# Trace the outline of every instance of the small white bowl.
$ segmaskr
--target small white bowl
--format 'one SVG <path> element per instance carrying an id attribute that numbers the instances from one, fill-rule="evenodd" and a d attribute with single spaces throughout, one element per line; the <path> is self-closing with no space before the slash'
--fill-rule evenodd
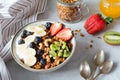
<path id="1" fill-rule="evenodd" d="M 21 32 L 27 27 L 31 26 L 32 25 L 36 25 L 45 24 L 47 22 L 51 22 L 55 23 L 52 21 L 38 21 L 31 23 L 21 28 L 15 35 L 12 41 L 11 48 L 11 53 L 15 61 L 21 66 L 26 69 L 30 71 L 37 72 L 48 72 L 53 71 L 58 69 L 64 65 L 70 60 L 73 55 L 75 51 L 76 45 L 76 41 L 74 36 L 71 40 L 72 46 L 71 54 L 70 55 L 65 61 L 58 65 L 52 68 L 46 69 L 34 69 L 26 65 L 22 62 L 21 61 L 18 56 L 16 52 L 16 46 L 17 40 L 20 35 Z"/>

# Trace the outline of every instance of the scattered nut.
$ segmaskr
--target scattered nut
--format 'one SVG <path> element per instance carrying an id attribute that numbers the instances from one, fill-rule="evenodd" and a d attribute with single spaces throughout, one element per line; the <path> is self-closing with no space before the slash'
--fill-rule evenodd
<path id="1" fill-rule="evenodd" d="M 77 32 L 78 32 L 78 33 L 82 30 L 78 29 L 74 31 Z"/>
<path id="2" fill-rule="evenodd" d="M 103 39 L 101 37 L 97 37 L 99 39 Z"/>
<path id="3" fill-rule="evenodd" d="M 94 45 L 90 44 L 90 48 L 94 47 L 92 46 Z"/>
<path id="4" fill-rule="evenodd" d="M 92 40 L 89 42 L 93 43 L 95 41 Z"/>
<path id="5" fill-rule="evenodd" d="M 84 37 L 86 36 L 82 33 L 80 33 L 81 38 L 82 37 Z"/>

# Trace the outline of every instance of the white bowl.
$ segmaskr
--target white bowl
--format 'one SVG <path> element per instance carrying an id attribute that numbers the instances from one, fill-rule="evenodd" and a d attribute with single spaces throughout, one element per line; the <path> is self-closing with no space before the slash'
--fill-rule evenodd
<path id="1" fill-rule="evenodd" d="M 20 35 L 20 34 L 25 28 L 30 26 L 31 25 L 36 25 L 45 24 L 47 22 L 54 22 L 52 21 L 38 21 L 31 23 L 21 28 L 15 35 L 12 41 L 11 48 L 11 53 L 15 61 L 21 66 L 26 69 L 30 71 L 39 72 L 48 72 L 53 71 L 57 69 L 58 69 L 64 65 L 70 60 L 73 55 L 75 51 L 76 45 L 76 41 L 74 36 L 71 40 L 72 46 L 71 54 L 70 55 L 65 61 L 58 65 L 52 68 L 46 69 L 34 69 L 26 65 L 22 62 L 21 61 L 18 56 L 16 52 L 16 44 L 17 40 Z"/>

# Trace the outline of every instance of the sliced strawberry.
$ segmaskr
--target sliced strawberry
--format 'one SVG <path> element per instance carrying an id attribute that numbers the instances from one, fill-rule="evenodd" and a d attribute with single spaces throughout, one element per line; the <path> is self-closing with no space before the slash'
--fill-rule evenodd
<path id="1" fill-rule="evenodd" d="M 50 32 L 52 36 L 56 35 L 62 28 L 63 25 L 60 23 L 53 23 L 50 28 Z"/>
<path id="2" fill-rule="evenodd" d="M 55 35 L 57 36 L 57 37 L 65 41 L 66 41 L 70 40 L 73 36 L 70 28 L 65 28 L 63 29 Z"/>
<path id="3" fill-rule="evenodd" d="M 95 15 L 90 16 L 86 21 L 84 25 L 84 26 L 86 29 L 97 21 L 98 21 L 102 18 L 97 14 L 93 14 Z"/>

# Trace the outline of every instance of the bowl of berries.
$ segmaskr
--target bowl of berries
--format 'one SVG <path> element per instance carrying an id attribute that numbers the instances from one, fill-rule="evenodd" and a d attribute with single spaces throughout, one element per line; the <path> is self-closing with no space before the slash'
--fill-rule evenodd
<path id="1" fill-rule="evenodd" d="M 21 28 L 15 35 L 12 41 L 11 48 L 11 53 L 14 59 L 19 65 L 28 70 L 36 72 L 48 72 L 53 71 L 60 68 L 61 67 L 67 63 L 70 59 L 74 53 L 76 45 L 76 41 L 71 29 L 67 27 L 63 24 L 58 22 L 48 21 L 37 21 L 32 23 L 31 23 Z"/>

